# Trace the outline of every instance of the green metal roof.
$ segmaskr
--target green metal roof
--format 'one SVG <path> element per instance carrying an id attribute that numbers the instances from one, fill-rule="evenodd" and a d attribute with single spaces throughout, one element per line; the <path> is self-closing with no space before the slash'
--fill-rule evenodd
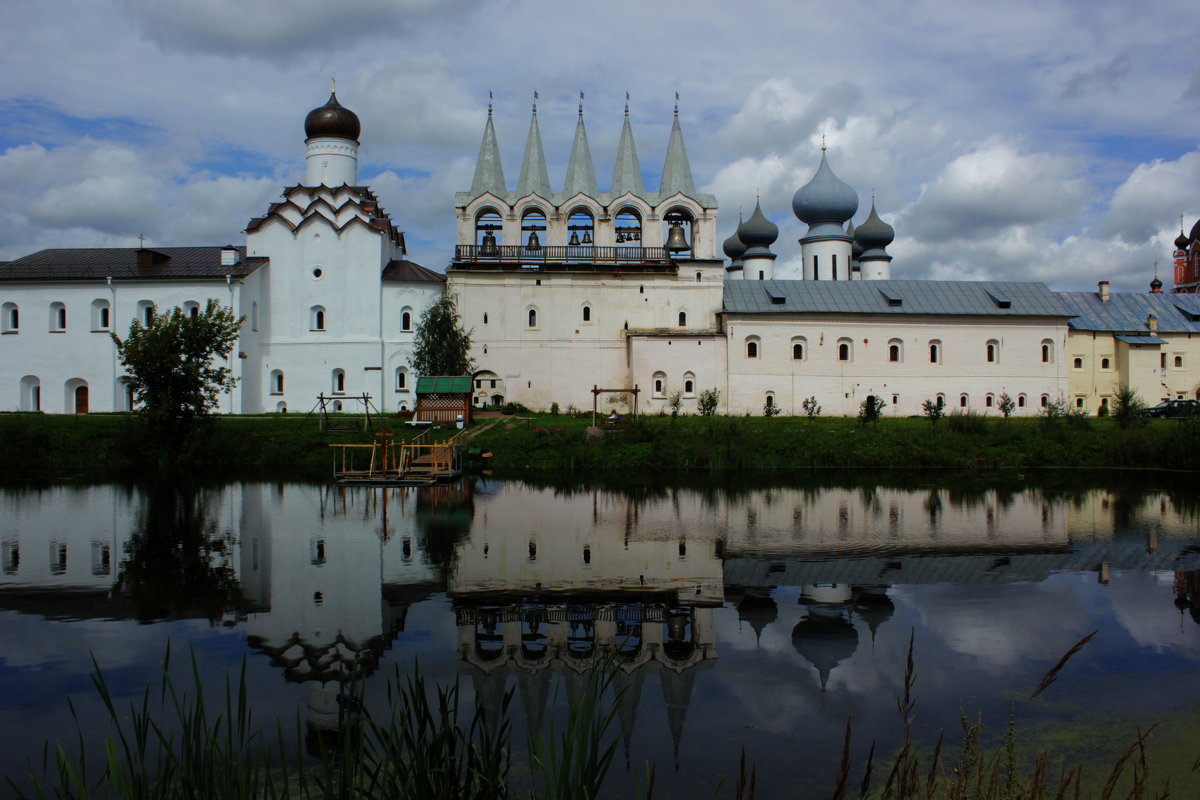
<path id="1" fill-rule="evenodd" d="M 416 389 L 417 394 L 429 394 L 442 393 L 446 394 L 463 393 L 470 393 L 472 389 L 472 378 L 468 376 L 430 376 L 418 378 Z"/>

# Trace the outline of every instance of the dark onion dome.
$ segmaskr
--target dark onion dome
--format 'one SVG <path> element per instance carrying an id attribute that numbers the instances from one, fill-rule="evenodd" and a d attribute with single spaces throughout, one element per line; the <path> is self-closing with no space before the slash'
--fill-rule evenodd
<path id="1" fill-rule="evenodd" d="M 1152 280 L 1150 284 L 1151 292 L 1154 293 L 1160 293 L 1163 283 L 1156 275 Z"/>
<path id="2" fill-rule="evenodd" d="M 779 234 L 779 228 L 762 214 L 760 203 L 756 200 L 756 206 L 752 216 L 739 226 L 738 235 L 748 249 L 763 247 L 768 247 L 775 242 Z"/>
<path id="3" fill-rule="evenodd" d="M 319 137 L 337 137 L 357 141 L 361 131 L 360 120 L 356 114 L 339 103 L 334 91 L 326 104 L 309 112 L 305 120 L 305 132 L 308 139 Z"/>
<path id="4" fill-rule="evenodd" d="M 1173 241 L 1177 250 L 1185 250 L 1191 242 L 1191 239 L 1181 230 L 1180 235 Z"/>
<path id="5" fill-rule="evenodd" d="M 868 218 L 857 227 L 854 232 L 854 240 L 863 247 L 864 251 L 876 249 L 883 249 L 893 242 L 895 235 L 894 228 L 879 218 L 873 202 Z"/>
<path id="6" fill-rule="evenodd" d="M 739 235 L 741 228 L 740 222 L 738 229 L 729 237 L 723 242 L 723 252 L 731 261 L 736 262 L 741 259 L 747 248 L 747 246 Z"/>
<path id="7" fill-rule="evenodd" d="M 851 237 L 851 248 L 852 262 L 857 262 L 862 254 L 864 249 L 855 237 L 855 228 L 852 222 L 847 223 L 846 234 Z"/>
<path id="8" fill-rule="evenodd" d="M 858 198 L 854 189 L 839 179 L 830 168 L 823 150 L 818 170 L 812 179 L 795 193 L 792 203 L 793 210 L 796 217 L 811 226 L 826 223 L 832 223 L 841 226 L 851 219 L 858 208 Z"/>

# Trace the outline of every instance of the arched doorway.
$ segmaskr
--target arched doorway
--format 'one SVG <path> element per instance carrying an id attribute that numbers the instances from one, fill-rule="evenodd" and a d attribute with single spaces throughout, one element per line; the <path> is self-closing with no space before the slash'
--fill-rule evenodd
<path id="1" fill-rule="evenodd" d="M 73 391 L 73 413 L 78 414 L 84 414 L 89 412 L 89 391 L 86 383 L 75 387 Z"/>
<path id="2" fill-rule="evenodd" d="M 474 375 L 473 382 L 473 400 L 475 407 L 480 408 L 490 406 L 499 406 L 505 403 L 504 381 L 500 376 L 489 370 L 481 370 Z"/>

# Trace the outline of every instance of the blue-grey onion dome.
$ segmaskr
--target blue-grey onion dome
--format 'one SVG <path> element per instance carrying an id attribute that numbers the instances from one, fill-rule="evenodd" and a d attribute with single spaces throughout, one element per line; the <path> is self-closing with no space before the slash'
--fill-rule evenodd
<path id="1" fill-rule="evenodd" d="M 748 249 L 759 247 L 768 247 L 775 242 L 779 234 L 779 228 L 763 215 L 760 204 L 756 200 L 756 206 L 752 216 L 739 226 L 738 234 Z"/>
<path id="2" fill-rule="evenodd" d="M 854 238 L 865 250 L 884 248 L 894 240 L 895 236 L 894 228 L 879 218 L 873 202 L 868 218 L 855 229 Z"/>
<path id="3" fill-rule="evenodd" d="M 1177 250 L 1186 249 L 1190 243 L 1190 239 L 1182 230 L 1178 237 L 1174 240 L 1174 244 Z"/>
<path id="4" fill-rule="evenodd" d="M 732 261 L 736 261 L 741 258 L 747 249 L 747 246 L 739 235 L 741 228 L 740 224 L 739 228 L 729 237 L 723 242 L 723 253 Z"/>
<path id="5" fill-rule="evenodd" d="M 847 224 L 846 234 L 851 237 L 851 252 L 853 261 L 857 261 L 864 251 L 864 249 L 855 237 L 855 227 L 852 222 Z"/>
<path id="6" fill-rule="evenodd" d="M 357 141 L 361 131 L 361 125 L 358 116 L 338 102 L 335 93 L 332 93 L 326 104 L 309 112 L 305 120 L 305 128 L 306 138 L 325 137 L 338 137 Z"/>
<path id="7" fill-rule="evenodd" d="M 821 162 L 815 176 L 795 193 L 792 203 L 793 210 L 797 218 L 810 225 L 822 223 L 834 223 L 842 225 L 853 217 L 858 207 L 858 198 L 854 189 L 839 179 L 829 166 L 824 152 L 822 152 Z"/>

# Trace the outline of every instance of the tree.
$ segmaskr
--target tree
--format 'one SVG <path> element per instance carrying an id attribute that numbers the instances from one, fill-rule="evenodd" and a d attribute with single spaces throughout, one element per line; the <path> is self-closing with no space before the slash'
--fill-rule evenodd
<path id="1" fill-rule="evenodd" d="M 940 399 L 933 400 L 927 400 L 922 403 L 922 410 L 925 417 L 934 427 L 944 414 L 944 406 Z"/>
<path id="2" fill-rule="evenodd" d="M 821 415 L 822 408 L 819 404 L 815 396 L 809 396 L 802 401 L 802 409 L 810 421 Z"/>
<path id="3" fill-rule="evenodd" d="M 428 376 L 455 376 L 470 375 L 473 371 L 473 364 L 469 356 L 471 344 L 471 332 L 463 329 L 456 303 L 456 296 L 449 294 L 444 295 L 424 312 L 416 329 L 412 366 L 418 374 Z"/>
<path id="4" fill-rule="evenodd" d="M 877 423 L 886 405 L 880 397 L 872 395 L 864 399 L 860 405 L 860 409 L 858 419 L 860 425 L 870 424 L 877 427 Z"/>
<path id="5" fill-rule="evenodd" d="M 698 401 L 698 412 L 703 416 L 710 417 L 714 415 L 719 404 L 720 395 L 720 391 L 716 388 L 701 390 Z"/>
<path id="6" fill-rule="evenodd" d="M 682 392 L 678 390 L 669 396 L 668 402 L 668 406 L 671 410 L 671 416 L 672 420 L 676 419 L 680 412 L 682 404 Z"/>
<path id="7" fill-rule="evenodd" d="M 177 452 L 197 422 L 217 406 L 219 394 L 232 388 L 237 380 L 226 363 L 237 341 L 243 318 L 236 318 L 231 310 L 210 299 L 203 313 L 188 315 L 179 306 L 164 314 L 154 313 L 147 325 L 135 319 L 124 340 L 112 333 L 119 357 L 126 371 L 124 378 L 139 412 L 146 418 L 152 431 L 171 452 Z"/>
<path id="8" fill-rule="evenodd" d="M 1144 423 L 1146 418 L 1146 404 L 1140 397 L 1136 390 L 1128 385 L 1123 384 L 1118 386 L 1117 391 L 1113 399 L 1113 406 L 1112 415 L 1122 429 L 1136 427 Z"/>
<path id="9" fill-rule="evenodd" d="M 999 409 L 1005 418 L 1009 418 L 1015 409 L 1016 405 L 1011 396 L 1006 391 L 1000 395 L 999 402 Z"/>

